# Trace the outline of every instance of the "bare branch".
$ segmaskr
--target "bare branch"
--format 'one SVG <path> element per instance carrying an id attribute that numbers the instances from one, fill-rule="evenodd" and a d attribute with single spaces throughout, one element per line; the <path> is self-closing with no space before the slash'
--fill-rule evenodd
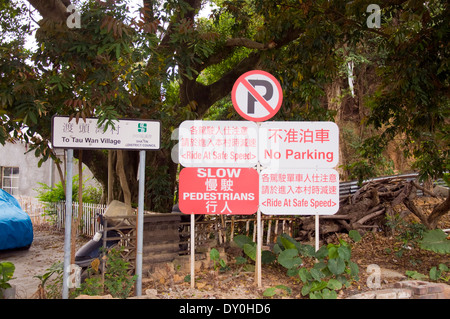
<path id="1" fill-rule="evenodd" d="M 71 4 L 69 0 L 27 0 L 40 14 L 44 19 L 49 19 L 58 22 L 62 22 L 66 20 L 69 14 L 67 11 L 67 6 Z"/>

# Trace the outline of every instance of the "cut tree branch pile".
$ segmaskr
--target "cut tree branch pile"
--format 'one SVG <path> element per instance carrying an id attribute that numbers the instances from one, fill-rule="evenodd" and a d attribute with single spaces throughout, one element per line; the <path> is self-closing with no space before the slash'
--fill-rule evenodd
<path id="1" fill-rule="evenodd" d="M 340 232 L 347 232 L 351 230 L 358 230 L 361 234 L 369 230 L 375 230 L 384 226 L 386 219 L 386 215 L 393 216 L 395 213 L 394 207 L 403 204 L 408 211 L 418 217 L 421 222 L 429 229 L 434 229 L 442 216 L 449 212 L 450 208 L 450 195 L 442 202 L 436 205 L 430 214 L 425 213 L 413 200 L 417 197 L 417 189 L 420 189 L 427 196 L 437 197 L 434 193 L 426 189 L 414 181 L 409 181 L 405 179 L 396 177 L 367 182 L 355 193 L 347 196 L 340 199 L 340 207 L 338 211 L 335 215 L 326 215 L 320 216 L 320 227 L 319 231 L 321 236 L 331 233 Z M 300 232 L 300 237 L 313 237 L 315 226 L 315 216 L 304 218 Z"/>

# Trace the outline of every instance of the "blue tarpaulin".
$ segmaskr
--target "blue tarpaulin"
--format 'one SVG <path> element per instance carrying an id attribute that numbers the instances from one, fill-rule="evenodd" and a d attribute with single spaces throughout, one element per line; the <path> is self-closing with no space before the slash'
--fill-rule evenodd
<path id="1" fill-rule="evenodd" d="M 30 246 L 33 241 L 33 229 L 31 220 L 28 214 L 22 210 L 17 200 L 11 195 L 0 188 L 0 250 L 19 248 Z"/>

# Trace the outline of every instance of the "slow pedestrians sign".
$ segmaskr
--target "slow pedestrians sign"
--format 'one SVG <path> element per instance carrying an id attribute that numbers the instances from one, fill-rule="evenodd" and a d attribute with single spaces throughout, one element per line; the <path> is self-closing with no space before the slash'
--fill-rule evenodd
<path id="1" fill-rule="evenodd" d="M 259 202 L 259 177 L 257 171 L 252 168 L 188 168 L 181 169 L 179 180 L 179 207 L 182 212 L 186 214 L 236 214 L 243 215 L 254 214 L 257 210 Z"/>
<path id="2" fill-rule="evenodd" d="M 281 86 L 277 79 L 269 73 L 259 70 L 254 70 L 245 73 L 238 78 L 233 87 L 231 95 L 234 108 L 243 118 L 250 121 L 261 122 L 272 118 L 279 110 L 281 106 L 283 98 Z"/>

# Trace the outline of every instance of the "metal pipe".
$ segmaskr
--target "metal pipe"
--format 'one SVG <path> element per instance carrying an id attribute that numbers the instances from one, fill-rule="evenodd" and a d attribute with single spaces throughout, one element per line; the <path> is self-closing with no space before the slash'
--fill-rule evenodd
<path id="1" fill-rule="evenodd" d="M 72 211 L 72 191 L 73 169 L 73 149 L 67 149 L 67 163 L 66 186 L 66 205 L 65 228 L 64 258 L 63 286 L 62 297 L 64 299 L 68 299 L 69 290 L 69 278 L 71 267 L 71 233 Z"/>

